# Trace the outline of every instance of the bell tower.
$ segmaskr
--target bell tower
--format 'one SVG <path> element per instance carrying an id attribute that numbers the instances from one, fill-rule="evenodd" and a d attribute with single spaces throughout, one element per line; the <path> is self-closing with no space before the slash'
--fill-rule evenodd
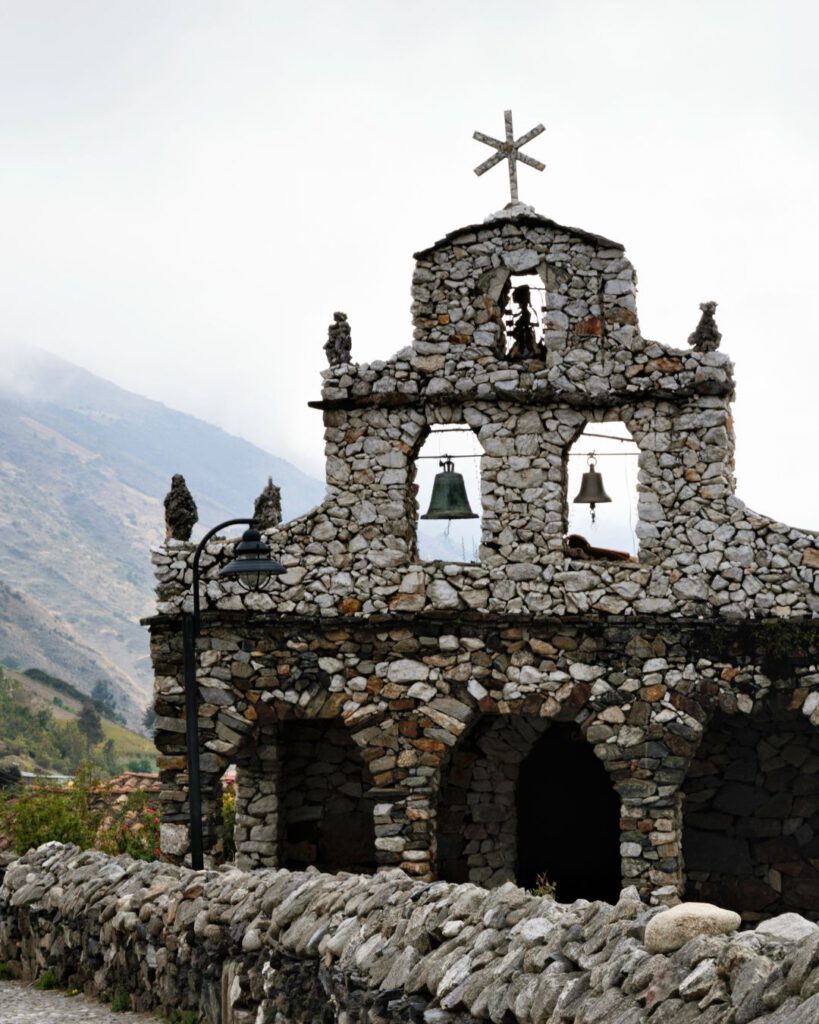
<path id="1" fill-rule="evenodd" d="M 636 274 L 620 243 L 543 217 L 518 199 L 516 165 L 534 162 L 520 151 L 541 129 L 515 139 L 509 114 L 505 140 L 479 137 L 496 151 L 477 172 L 508 158 L 512 201 L 503 209 L 416 252 L 412 281 L 412 331 L 405 346 L 385 361 L 356 364 L 351 326 L 342 312 L 333 316 L 318 408 L 324 417 L 327 494 L 322 504 L 296 521 L 270 524 L 264 538 L 285 569 L 274 594 L 244 593 L 217 573 L 228 551 L 215 541 L 208 549 L 198 668 L 204 806 L 211 817 L 207 839 L 216 856 L 219 779 L 231 763 L 238 768 L 236 847 L 242 866 L 317 864 L 326 870 L 400 868 L 412 876 L 495 885 L 551 873 L 559 895 L 615 895 L 618 884 L 632 884 L 655 903 L 689 892 L 765 916 L 801 903 L 819 918 L 819 898 L 797 896 L 819 886 L 813 835 L 819 835 L 819 798 L 802 776 L 819 763 L 818 538 L 750 511 L 734 493 L 733 365 L 722 350 L 711 302 L 687 344 L 667 345 L 642 337 L 637 310 Z M 568 535 L 568 452 L 587 426 L 622 422 L 638 449 L 637 556 L 616 558 Z M 171 860 L 187 857 L 179 617 L 189 595 L 192 544 L 172 537 L 156 554 L 159 612 L 151 622 L 163 786 L 163 850 Z M 436 427 L 465 427 L 480 443 L 481 540 L 476 562 L 418 557 L 419 496 L 428 517 L 470 515 L 451 460 L 443 466 L 434 495 L 417 495 L 416 470 L 421 445 Z M 557 787 L 563 814 L 606 823 L 603 836 L 579 827 L 567 848 L 545 809 Z M 597 506 L 608 497 L 590 470 L 580 495 Z M 742 768 L 735 763 L 736 737 L 743 737 Z M 722 785 L 747 770 L 743 787 Z"/>

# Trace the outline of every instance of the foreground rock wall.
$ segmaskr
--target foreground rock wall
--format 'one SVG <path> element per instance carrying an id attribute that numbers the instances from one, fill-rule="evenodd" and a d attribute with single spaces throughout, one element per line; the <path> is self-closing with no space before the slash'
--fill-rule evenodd
<path id="1" fill-rule="evenodd" d="M 50 967 L 61 985 L 81 987 L 91 995 L 129 989 L 135 1008 L 166 1012 L 178 1008 L 196 1009 L 209 1024 L 322 1024 L 336 1022 L 467 1024 L 486 1019 L 502 1024 L 620 1024 L 705 1022 L 712 1024 L 812 1024 L 819 1018 L 819 928 L 792 915 L 762 924 L 755 932 L 694 937 L 672 953 L 650 952 L 645 945 L 646 924 L 661 911 L 641 904 L 634 890 L 624 890 L 616 906 L 600 903 L 557 904 L 509 885 L 490 891 L 471 885 L 419 882 L 396 870 L 372 877 L 279 871 L 195 872 L 165 863 L 148 864 L 50 843 L 9 866 L 0 893 L 0 956 L 25 978 L 34 978 Z M 651 948 L 673 946 L 674 933 L 651 926 L 662 937 Z"/>

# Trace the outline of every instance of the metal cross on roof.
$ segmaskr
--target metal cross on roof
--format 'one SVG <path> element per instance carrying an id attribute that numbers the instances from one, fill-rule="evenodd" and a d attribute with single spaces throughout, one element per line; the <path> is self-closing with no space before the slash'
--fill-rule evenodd
<path id="1" fill-rule="evenodd" d="M 513 134 L 511 110 L 504 111 L 506 140 L 500 141 L 477 131 L 473 135 L 474 139 L 495 148 L 497 152 L 473 170 L 478 177 L 502 160 L 507 158 L 512 203 L 519 202 L 517 182 L 516 164 L 518 160 L 540 171 L 544 170 L 545 165 L 520 151 L 522 147 L 545 130 L 541 123 L 515 141 Z"/>

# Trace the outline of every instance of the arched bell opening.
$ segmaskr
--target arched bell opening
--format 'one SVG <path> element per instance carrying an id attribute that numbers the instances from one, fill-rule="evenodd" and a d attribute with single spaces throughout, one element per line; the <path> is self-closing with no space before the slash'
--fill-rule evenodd
<path id="1" fill-rule="evenodd" d="M 819 732 L 800 711 L 788 710 L 788 695 L 784 695 L 772 706 L 760 708 L 751 714 L 715 714 L 690 765 L 683 788 L 683 854 L 686 876 L 686 899 L 716 903 L 740 913 L 748 921 L 792 911 L 819 922 Z"/>
<path id="2" fill-rule="evenodd" d="M 464 423 L 432 426 L 415 457 L 415 483 L 417 498 L 417 555 L 420 560 L 471 563 L 479 563 L 483 509 L 481 497 L 481 458 L 483 450 L 473 430 Z"/>
<path id="3" fill-rule="evenodd" d="M 279 830 L 282 866 L 292 870 L 301 870 L 312 865 L 329 872 L 347 871 L 361 873 L 374 873 L 376 866 L 374 824 L 374 800 L 368 794 L 372 786 L 372 778 L 356 744 L 346 727 L 337 719 L 320 721 L 289 720 L 281 724 L 279 732 Z"/>
<path id="4" fill-rule="evenodd" d="M 639 449 L 623 421 L 587 422 L 566 453 L 565 464 L 564 544 L 567 556 L 581 560 L 636 561 L 639 554 L 638 527 L 638 492 L 637 485 Z"/>
<path id="5" fill-rule="evenodd" d="M 537 888 L 546 883 L 554 887 L 556 900 L 569 903 L 580 898 L 616 902 L 621 888 L 620 853 L 620 800 L 603 765 L 575 723 L 553 723 L 536 743 L 521 765 L 516 793 L 518 851 L 517 882 L 524 888 Z"/>

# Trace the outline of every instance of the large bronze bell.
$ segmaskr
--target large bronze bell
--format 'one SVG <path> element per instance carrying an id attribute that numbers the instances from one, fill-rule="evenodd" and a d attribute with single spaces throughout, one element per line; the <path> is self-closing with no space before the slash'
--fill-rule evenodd
<path id="1" fill-rule="evenodd" d="M 589 504 L 590 508 L 592 523 L 595 523 L 595 504 L 610 502 L 612 500 L 605 491 L 601 474 L 594 469 L 597 459 L 593 452 L 588 459 L 588 470 L 583 475 L 579 492 L 573 500 L 574 503 L 582 503 Z"/>
<path id="2" fill-rule="evenodd" d="M 477 514 L 473 513 L 470 507 L 462 474 L 454 471 L 454 464 L 448 454 L 438 463 L 443 470 L 435 475 L 429 508 L 426 514 L 419 518 L 430 520 L 447 519 L 467 519 L 478 518 Z"/>

